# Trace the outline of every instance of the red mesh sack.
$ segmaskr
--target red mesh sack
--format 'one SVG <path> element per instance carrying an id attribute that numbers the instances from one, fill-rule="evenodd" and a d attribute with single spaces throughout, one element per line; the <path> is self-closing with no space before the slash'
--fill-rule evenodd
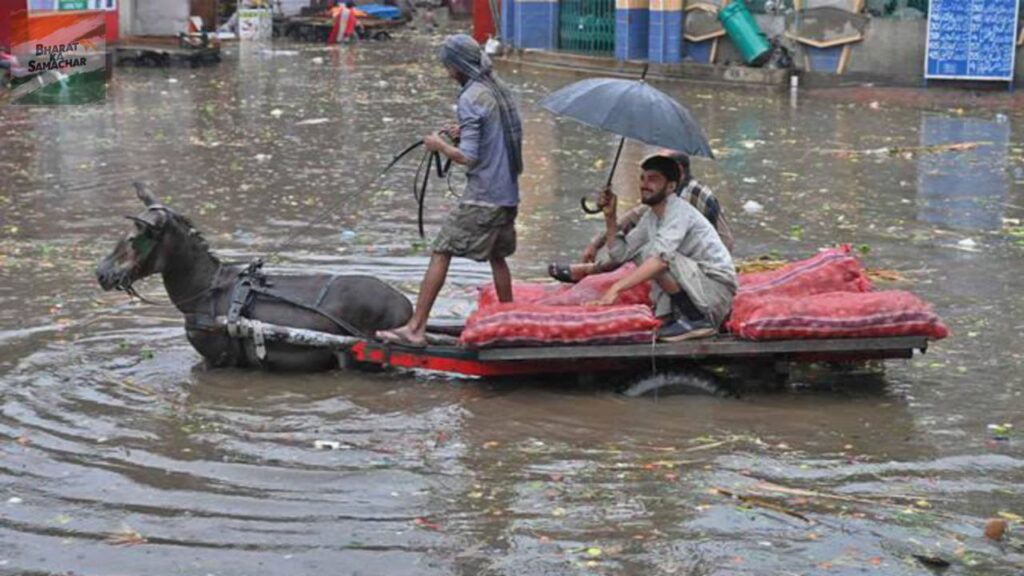
<path id="1" fill-rule="evenodd" d="M 860 261 L 852 255 L 849 245 L 823 251 L 811 258 L 791 263 L 774 271 L 738 275 L 740 286 L 734 299 L 730 316 L 725 327 L 731 332 L 737 332 L 740 323 L 747 319 L 752 310 L 765 298 L 795 297 L 800 298 L 817 294 L 835 292 L 870 292 L 871 282 L 865 275 Z"/>
<path id="2" fill-rule="evenodd" d="M 782 296 L 797 297 L 830 292 L 867 292 L 871 290 L 871 283 L 865 275 L 860 261 L 852 255 L 848 244 L 840 247 L 826 250 L 809 259 L 794 262 L 776 270 L 766 272 L 742 274 L 738 277 L 740 285 L 738 295 L 750 295 L 778 297 Z"/>
<path id="3" fill-rule="evenodd" d="M 568 287 L 559 284 L 513 281 L 513 301 L 521 303 L 530 303 L 568 289 Z M 477 308 L 481 309 L 495 305 L 499 303 L 494 284 L 490 283 L 479 289 Z"/>
<path id="4" fill-rule="evenodd" d="M 888 337 L 897 336 L 925 336 L 936 340 L 948 336 L 948 329 L 932 310 L 930 305 L 913 294 L 903 291 L 882 291 L 868 293 L 834 292 L 798 298 L 762 298 L 752 306 L 745 319 L 737 323 L 735 334 L 744 339 L 757 340 Z"/>
<path id="5" fill-rule="evenodd" d="M 460 344 L 472 348 L 559 344 L 605 344 L 650 342 L 654 331 L 660 324 L 649 307 L 641 305 L 597 307 L 593 306 L 549 306 L 521 303 L 505 303 L 478 310 L 468 318 L 460 338 Z"/>
<path id="6" fill-rule="evenodd" d="M 614 283 L 627 275 L 637 268 L 632 263 L 628 263 L 611 272 L 591 275 L 572 285 L 549 283 L 513 282 L 513 301 L 517 303 L 533 303 L 554 306 L 582 306 L 599 299 Z M 650 305 L 650 284 L 645 282 L 621 293 L 614 304 L 619 305 L 628 305 L 639 304 Z M 493 282 L 481 288 L 478 300 L 478 310 L 499 304 Z"/>

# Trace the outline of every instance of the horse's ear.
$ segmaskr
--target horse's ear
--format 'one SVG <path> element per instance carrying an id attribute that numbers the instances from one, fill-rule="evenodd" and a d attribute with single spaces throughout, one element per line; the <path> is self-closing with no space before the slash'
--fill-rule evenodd
<path id="1" fill-rule="evenodd" d="M 137 181 L 132 183 L 136 191 L 137 197 L 148 207 L 160 204 L 159 203 L 155 196 L 148 191 L 148 187 L 142 182 Z"/>
<path id="2" fill-rule="evenodd" d="M 132 220 L 140 231 L 145 230 L 152 230 L 156 227 L 152 223 L 142 218 L 134 216 L 125 216 L 126 219 Z"/>

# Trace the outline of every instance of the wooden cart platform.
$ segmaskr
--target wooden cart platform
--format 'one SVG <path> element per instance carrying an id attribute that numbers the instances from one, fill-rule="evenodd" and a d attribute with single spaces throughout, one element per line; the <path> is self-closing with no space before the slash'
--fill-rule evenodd
<path id="1" fill-rule="evenodd" d="M 855 362 L 890 359 L 911 358 L 916 350 L 925 352 L 928 341 L 926 337 L 901 337 L 854 339 L 828 339 L 755 342 L 738 340 L 729 335 L 710 339 L 673 343 L 578 346 L 540 346 L 473 350 L 452 345 L 430 346 L 421 349 L 364 341 L 359 342 L 343 353 L 343 362 L 428 370 L 472 376 L 497 376 L 603 372 L 650 366 L 652 362 L 665 366 L 680 362 L 717 364 L 754 363 L 772 365 L 773 369 L 786 371 L 784 367 L 792 363 L 827 362 Z"/>
<path id="2" fill-rule="evenodd" d="M 923 336 L 907 336 L 876 338 L 819 339 L 769 341 L 744 341 L 725 334 L 713 338 L 672 343 L 593 345 L 547 345 L 478 349 L 459 347 L 456 335 L 462 330 L 460 325 L 428 326 L 428 347 L 420 348 L 389 344 L 357 337 L 275 325 L 243 318 L 230 322 L 224 317 L 217 317 L 216 324 L 224 327 L 231 336 L 256 343 L 258 350 L 270 342 L 285 342 L 293 345 L 333 350 L 343 368 L 356 368 L 368 366 L 427 370 L 457 375 L 488 377 L 523 375 L 584 374 L 629 370 L 635 372 L 676 365 L 723 364 L 766 366 L 778 377 L 787 375 L 789 366 L 795 363 L 825 362 L 848 363 L 913 357 L 915 351 L 926 352 L 929 340 Z"/>

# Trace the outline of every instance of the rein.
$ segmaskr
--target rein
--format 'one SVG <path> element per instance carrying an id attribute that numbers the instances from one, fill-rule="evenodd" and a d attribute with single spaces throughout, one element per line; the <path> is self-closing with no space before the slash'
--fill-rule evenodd
<path id="1" fill-rule="evenodd" d="M 167 303 L 160 303 L 148 299 L 139 294 L 134 287 L 132 282 L 124 286 L 119 286 L 118 289 L 126 293 L 131 298 L 137 299 L 142 302 L 150 305 L 161 306 L 171 305 L 177 307 L 196 300 L 218 289 L 217 281 L 223 268 L 223 263 L 218 263 L 218 267 L 213 276 L 210 286 L 178 302 L 171 300 Z"/>
<path id="2" fill-rule="evenodd" d="M 345 206 L 347 198 L 342 198 L 339 202 L 329 209 L 324 211 L 318 216 L 293 233 L 265 256 L 264 261 L 271 261 L 283 251 L 293 245 L 294 241 L 307 232 L 314 226 L 321 223 Z M 396 155 L 392 159 L 385 167 L 364 185 L 360 189 L 366 189 L 372 186 L 404 158 L 424 144 L 423 140 L 418 140 L 404 149 Z"/>
<path id="3" fill-rule="evenodd" d="M 433 164 L 438 178 L 447 179 L 448 189 L 454 195 L 454 191 L 451 182 L 451 159 L 443 161 L 439 152 L 427 152 L 420 161 L 413 184 L 413 194 L 418 206 L 418 231 L 421 238 L 425 237 L 424 224 L 425 197 L 430 174 L 430 164 Z M 339 202 L 329 209 L 325 210 L 321 214 L 293 233 L 265 256 L 264 261 L 271 261 L 283 251 L 293 245 L 296 240 L 314 226 L 321 223 L 338 212 L 345 205 L 347 198 L 341 198 Z M 365 190 L 373 185 L 384 176 L 403 159 L 425 144 L 422 139 L 411 144 L 394 156 L 390 162 L 378 173 L 359 189 Z M 441 135 L 448 135 L 442 131 Z"/>
<path id="4" fill-rule="evenodd" d="M 451 182 L 451 159 L 442 160 L 440 152 L 427 151 L 420 160 L 413 182 L 413 195 L 418 205 L 418 231 L 421 238 L 425 237 L 424 222 L 425 200 L 432 167 L 438 178 L 446 179 L 449 191 L 454 194 Z M 293 245 L 294 241 L 313 227 L 338 212 L 345 204 L 343 197 L 339 202 L 290 235 L 264 258 L 255 258 L 250 262 L 246 272 L 241 273 L 242 278 L 252 278 L 265 261 L 270 261 L 287 248 Z M 145 263 L 162 239 L 163 231 L 160 227 L 158 237 L 139 236 L 131 241 L 138 257 L 137 261 Z M 261 290 L 259 292 L 290 304 L 321 314 L 339 326 L 354 334 L 360 334 L 353 326 L 318 309 L 295 301 L 273 291 Z M 373 185 L 403 159 L 423 145 L 424 140 L 418 140 L 395 155 L 388 164 L 361 188 L 366 189 Z M 225 264 L 218 261 L 218 266 L 208 287 L 178 302 L 172 300 L 170 304 L 178 307 L 196 300 L 219 289 L 217 282 Z M 146 299 L 135 289 L 132 281 L 116 287 L 129 296 L 144 303 L 157 306 L 166 305 Z M 129 216 L 133 220 L 151 229 L 155 228 L 153 224 L 143 219 Z M 157 204 L 149 206 L 146 210 L 171 212 L 166 207 Z"/>
<path id="5" fill-rule="evenodd" d="M 451 182 L 451 165 L 453 161 L 449 158 L 442 162 L 442 155 L 437 151 L 432 152 L 428 151 L 422 158 L 418 166 L 413 182 L 413 196 L 417 203 L 417 218 L 418 232 L 421 239 L 425 237 L 424 218 L 426 194 L 430 177 L 432 164 L 435 169 L 437 177 L 445 180 L 450 193 L 455 194 Z"/>

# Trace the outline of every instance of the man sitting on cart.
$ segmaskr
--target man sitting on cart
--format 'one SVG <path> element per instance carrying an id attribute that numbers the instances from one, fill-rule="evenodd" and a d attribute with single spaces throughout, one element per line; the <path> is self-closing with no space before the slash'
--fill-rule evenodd
<path id="1" fill-rule="evenodd" d="M 607 250 L 598 257 L 597 265 L 603 267 L 615 267 L 627 261 L 634 261 L 638 268 L 612 285 L 596 304 L 605 305 L 613 304 L 620 293 L 646 281 L 651 281 L 655 312 L 664 322 L 658 334 L 660 340 L 673 342 L 714 335 L 728 314 L 738 286 L 737 276 L 729 251 L 708 219 L 689 203 L 674 194 L 681 177 L 680 165 L 674 160 L 663 155 L 655 155 L 643 161 L 640 188 L 641 202 L 650 208 L 627 235 L 620 231 L 617 216 L 617 197 L 610 188 L 603 191 L 600 202 L 605 220 L 605 243 Z"/>
<path id="2" fill-rule="evenodd" d="M 679 163 L 681 170 L 681 181 L 675 191 L 676 195 L 693 205 L 712 224 L 730 253 L 733 251 L 734 242 L 730 227 L 720 203 L 710 188 L 692 176 L 689 155 L 669 150 L 661 150 L 657 154 L 673 159 Z M 586 247 L 581 262 L 572 264 L 552 263 L 548 265 L 548 272 L 551 277 L 562 282 L 575 283 L 592 274 L 610 272 L 611 269 L 602 268 L 596 264 L 597 257 L 605 242 L 605 235 L 603 232 L 596 235 Z M 648 206 L 642 204 L 634 207 L 621 216 L 618 223 L 620 232 L 627 234 L 639 221 L 642 216 L 649 210 Z"/>

